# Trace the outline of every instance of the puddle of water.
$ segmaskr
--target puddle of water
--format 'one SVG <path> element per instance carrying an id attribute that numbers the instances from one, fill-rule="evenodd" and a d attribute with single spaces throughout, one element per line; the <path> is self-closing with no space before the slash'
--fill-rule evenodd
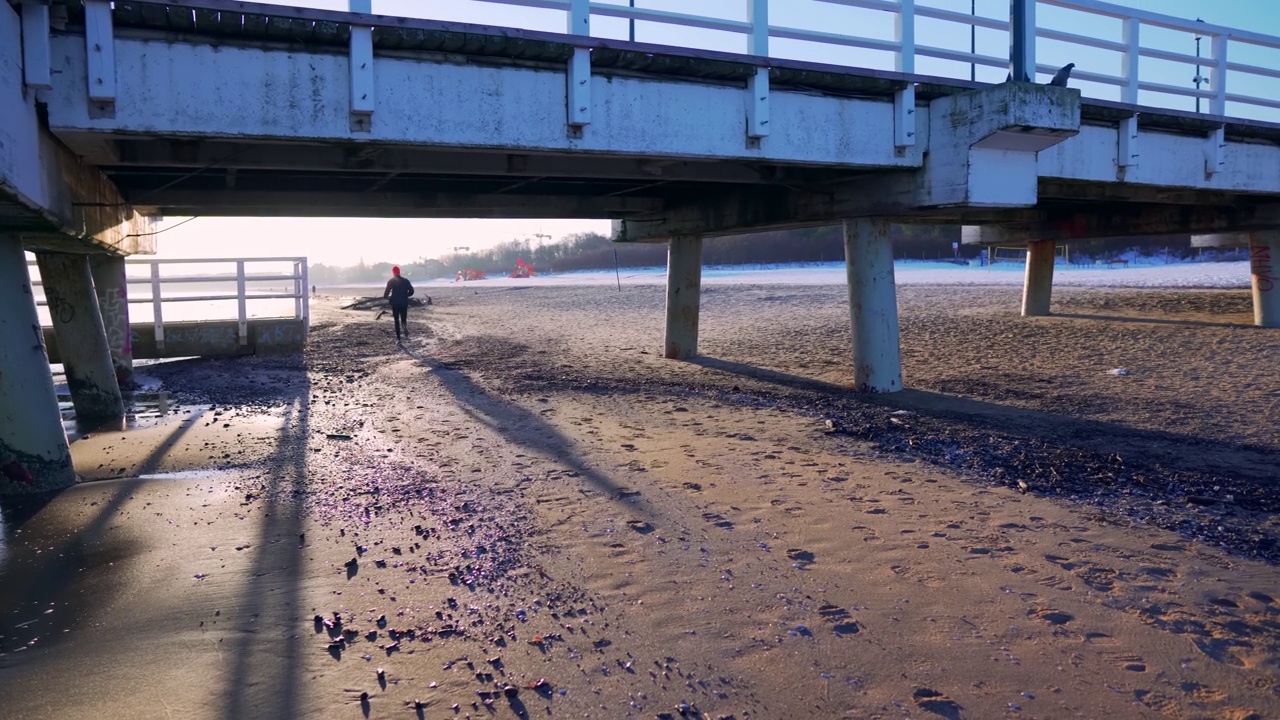
<path id="1" fill-rule="evenodd" d="M 174 401 L 168 391 L 142 390 L 125 394 L 126 413 L 120 424 L 94 428 L 86 428 L 78 426 L 73 405 L 64 384 L 57 387 L 59 408 L 63 426 L 69 441 L 73 442 L 87 433 L 98 431 L 123 431 L 153 426 L 175 412 L 178 406 Z"/>

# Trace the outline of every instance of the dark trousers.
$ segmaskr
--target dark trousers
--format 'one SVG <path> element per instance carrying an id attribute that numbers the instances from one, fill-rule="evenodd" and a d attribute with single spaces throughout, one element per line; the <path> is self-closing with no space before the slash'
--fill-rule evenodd
<path id="1" fill-rule="evenodd" d="M 402 327 L 405 336 L 408 337 L 407 313 L 408 305 L 401 306 L 391 305 L 391 311 L 394 319 L 396 335 L 398 339 L 401 337 Z"/>

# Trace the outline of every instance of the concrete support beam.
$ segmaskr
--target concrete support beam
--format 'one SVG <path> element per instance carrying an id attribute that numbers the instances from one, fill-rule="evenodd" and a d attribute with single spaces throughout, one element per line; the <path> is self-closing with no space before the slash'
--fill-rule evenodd
<path id="1" fill-rule="evenodd" d="M 0 307 L 5 308 L 0 314 L 0 493 L 40 492 L 59 489 L 74 484 L 75 474 L 41 337 L 40 324 L 21 242 L 14 235 L 0 235 Z"/>
<path id="2" fill-rule="evenodd" d="M 88 427 L 120 422 L 124 415 L 124 407 L 90 270 L 88 256 L 56 253 L 37 253 L 37 260 L 53 326 L 58 339 L 68 385 L 79 424 Z"/>
<path id="3" fill-rule="evenodd" d="M 1031 241 L 1027 243 L 1027 254 L 1021 315 L 1025 317 L 1049 315 L 1051 301 L 1055 259 L 1055 241 Z"/>
<path id="4" fill-rule="evenodd" d="M 1280 230 L 1253 232 L 1250 245 L 1251 274 L 1255 324 L 1261 327 L 1280 328 L 1280 266 Z"/>
<path id="5" fill-rule="evenodd" d="M 902 389 L 899 325 L 889 223 L 879 219 L 846 219 L 843 224 L 851 318 L 854 385 L 858 392 L 895 392 Z"/>
<path id="6" fill-rule="evenodd" d="M 90 269 L 118 385 L 122 388 L 130 388 L 134 386 L 132 335 L 130 324 L 125 262 L 124 257 L 97 255 L 90 257 Z"/>
<path id="7" fill-rule="evenodd" d="M 145 209 L 169 216 L 198 215 L 207 216 L 310 217 L 336 217 L 507 218 L 610 218 L 628 214 L 661 211 L 662 201 L 655 198 L 625 196 L 609 197 L 593 197 L 582 195 L 473 194 L 428 192 L 323 192 L 224 190 L 197 191 L 185 190 L 164 190 L 147 194 Z"/>
<path id="8" fill-rule="evenodd" d="M 1078 90 L 1019 82 L 997 85 L 970 92 L 936 98 L 929 105 L 929 150 L 921 177 L 921 205 L 929 206 L 1027 207 L 1036 205 L 1038 182 L 1037 153 L 1059 144 L 1080 132 L 1080 95 Z"/>
<path id="9" fill-rule="evenodd" d="M 119 254 L 154 252 L 154 238 L 147 234 L 152 224 L 125 202 L 117 187 L 95 166 L 84 162 L 46 129 L 35 104 L 35 93 L 24 88 L 24 51 L 36 47 L 30 43 L 24 46 L 18 11 L 8 3 L 0 3 L 0 207 L 0 233 L 21 234 L 27 249 L 42 248 L 53 250 L 105 252 Z M 32 3 L 23 3 L 23 21 L 31 21 Z M 109 21 L 110 2 L 95 2 L 100 17 L 104 7 Z M 84 98 L 84 85 L 78 85 L 76 91 Z M 64 76 L 60 65 L 53 77 Z M 82 40 L 76 52 L 84 53 Z"/>
<path id="10" fill-rule="evenodd" d="M 670 359 L 686 359 L 697 355 L 697 347 L 700 301 L 702 238 L 695 236 L 677 236 L 670 239 L 668 263 L 664 357 Z"/>
<path id="11" fill-rule="evenodd" d="M 1217 233 L 1191 236 L 1190 243 L 1192 248 L 1230 248 L 1249 247 L 1251 243 L 1251 233 L 1245 232 L 1233 232 L 1229 233 Z"/>

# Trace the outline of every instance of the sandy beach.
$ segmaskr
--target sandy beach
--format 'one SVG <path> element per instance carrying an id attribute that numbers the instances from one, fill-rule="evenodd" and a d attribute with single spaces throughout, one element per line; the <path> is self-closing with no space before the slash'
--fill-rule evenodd
<path id="1" fill-rule="evenodd" d="M 1018 318 L 1018 287 L 900 287 L 905 392 L 883 396 L 852 395 L 847 301 L 841 285 L 708 285 L 703 291 L 699 359 L 661 360 L 664 290 L 658 285 L 540 287 L 472 284 L 419 289 L 433 304 L 410 311 L 412 338 L 398 348 L 388 316 L 340 309 L 344 298 L 321 287 L 304 356 L 170 362 L 146 370 L 171 394 L 168 414 L 124 432 L 92 433 L 71 446 L 83 483 L 42 505 L 8 510 L 0 567 L 0 715 L 15 720 L 97 718 L 1154 718 L 1244 720 L 1280 717 L 1280 332 L 1253 327 L 1247 290 L 1058 288 L 1052 318 Z"/>

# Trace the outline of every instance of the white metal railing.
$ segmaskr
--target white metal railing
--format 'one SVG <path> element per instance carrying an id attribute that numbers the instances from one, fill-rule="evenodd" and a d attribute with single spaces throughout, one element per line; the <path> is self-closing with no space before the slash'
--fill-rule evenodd
<path id="1" fill-rule="evenodd" d="M 1209 114 L 1225 116 L 1230 102 L 1250 116 L 1275 120 L 1274 111 L 1280 109 L 1280 93 L 1256 89 L 1259 80 L 1280 80 L 1280 58 L 1260 64 L 1229 59 L 1238 49 L 1280 51 L 1280 37 L 1155 13 L 1096 0 L 1025 0 L 1034 23 L 1037 4 L 1083 14 L 1101 34 L 1120 26 L 1114 37 L 1092 36 L 1041 25 L 1035 27 L 1035 38 L 1085 50 L 1074 57 L 1089 57 L 1091 67 L 1116 55 L 1117 73 L 1080 68 L 1072 76 L 1086 85 L 1081 91 L 1090 96 L 1110 95 L 1097 86 L 1113 88 L 1123 102 L 1138 104 L 1140 93 L 1206 100 Z M 896 70 L 914 73 L 917 57 L 961 63 L 965 66 L 1006 69 L 1010 64 L 1002 49 L 994 55 L 987 40 L 987 51 L 947 48 L 943 42 L 917 42 L 917 23 L 920 18 L 974 28 L 1008 33 L 1012 22 L 933 6 L 919 0 L 812 0 L 816 3 L 893 14 L 895 30 L 890 37 L 847 32 L 840 28 L 808 29 L 770 23 L 769 0 L 738 0 L 746 5 L 745 20 L 642 7 L 644 0 L 635 0 L 634 7 L 623 0 L 475 0 L 475 2 L 565 11 L 570 34 L 592 35 L 591 18 L 604 17 L 731 33 L 747 37 L 747 53 L 771 57 L 769 39 L 782 39 L 892 54 Z M 1185 33 L 1188 41 L 1198 37 L 1209 40 L 1209 54 L 1203 57 L 1143 43 L 1143 28 Z M 1149 59 L 1208 69 L 1207 87 L 1177 85 L 1169 68 L 1148 69 L 1141 59 Z M 1059 66 L 1035 63 L 1033 50 L 1031 67 L 1051 76 Z M 1169 104 L 1157 96 L 1148 103 Z M 774 6 L 781 9 L 781 0 L 773 0 Z"/>
<path id="2" fill-rule="evenodd" d="M 293 299 L 294 318 L 303 321 L 304 332 L 308 331 L 310 320 L 308 270 L 307 259 L 303 257 L 261 257 L 257 258 L 153 259 L 126 259 L 126 267 L 147 268 L 144 277 L 126 275 L 126 285 L 131 286 L 148 286 L 151 294 L 143 297 L 126 297 L 129 304 L 146 304 L 151 306 L 156 345 L 159 350 L 164 350 L 164 304 L 169 303 L 235 301 L 237 306 L 238 336 L 241 345 L 248 344 L 249 303 L 253 301 Z M 230 293 L 164 295 L 165 286 L 196 284 L 235 284 L 235 291 Z M 184 275 L 164 275 L 160 269 L 167 265 L 234 266 L 234 272 L 208 272 Z M 285 282 L 292 288 L 281 292 L 250 292 L 250 283 Z M 250 267 L 256 265 L 279 265 L 291 264 L 291 272 L 250 272 Z M 231 318 L 203 316 L 202 320 L 223 320 Z M 43 281 L 33 280 L 32 286 L 43 287 Z M 47 306 L 47 300 L 39 299 L 36 305 Z"/>

